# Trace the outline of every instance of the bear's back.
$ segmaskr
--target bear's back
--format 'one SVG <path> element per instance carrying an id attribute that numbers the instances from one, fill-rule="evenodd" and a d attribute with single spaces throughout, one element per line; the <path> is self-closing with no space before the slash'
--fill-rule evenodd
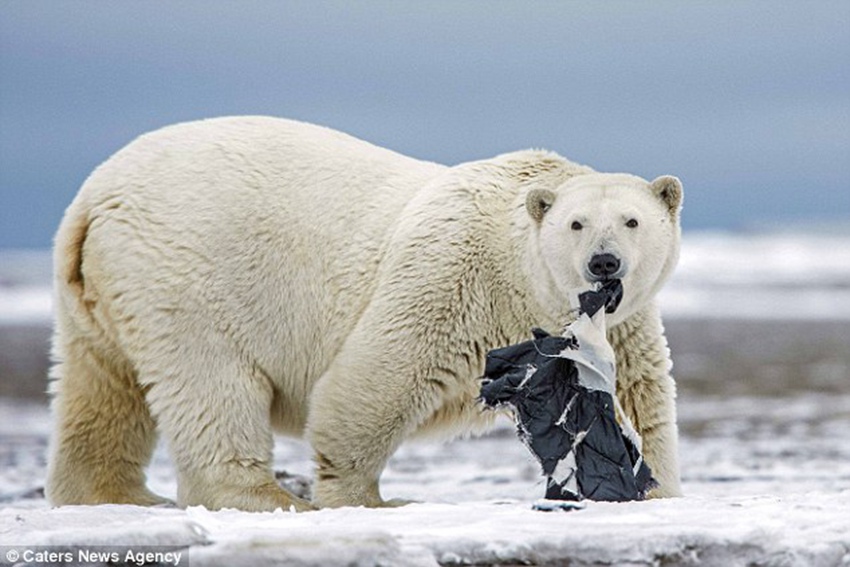
<path id="1" fill-rule="evenodd" d="M 444 166 L 413 159 L 328 128 L 286 119 L 258 116 L 239 116 L 209 119 L 172 125 L 141 136 L 119 151 L 97 168 L 84 185 L 78 197 L 97 203 L 119 195 L 151 200 L 146 205 L 147 210 L 167 210 L 185 206 L 182 215 L 199 208 L 211 213 L 212 205 L 264 200 L 263 206 L 296 208 L 300 205 L 313 212 L 342 210 L 352 217 L 352 208 L 362 204 L 367 211 L 380 203 L 384 218 L 410 198 L 423 182 L 444 170 Z"/>
<path id="2" fill-rule="evenodd" d="M 198 318 L 223 321 L 247 340 L 241 347 L 277 381 L 284 381 L 305 396 L 369 302 L 382 252 L 404 206 L 431 179 L 445 170 L 445 166 L 418 161 L 329 129 L 283 119 L 260 117 L 233 117 L 178 124 L 142 136 L 109 159 L 90 176 L 67 213 L 65 225 L 85 216 L 87 225 L 80 272 L 87 285 L 86 293 L 98 295 L 98 307 L 111 319 L 134 319 L 142 326 L 154 310 L 178 304 Z M 78 235 L 60 229 L 57 248 Z"/>

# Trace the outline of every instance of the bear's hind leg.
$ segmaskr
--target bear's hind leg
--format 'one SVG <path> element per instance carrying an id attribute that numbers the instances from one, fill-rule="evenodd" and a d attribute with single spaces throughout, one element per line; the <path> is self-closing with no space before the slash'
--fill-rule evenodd
<path id="1" fill-rule="evenodd" d="M 273 443 L 270 418 L 273 389 L 267 377 L 258 368 L 254 368 L 224 340 L 202 335 L 194 341 L 187 341 L 158 360 L 157 367 L 162 369 L 147 376 L 155 376 L 148 397 L 155 416 L 170 446 L 170 450 L 178 469 L 178 505 L 185 506 L 202 505 L 209 509 L 234 508 L 246 511 L 273 511 L 278 508 L 302 511 L 313 509 L 309 503 L 289 493 L 277 484 L 271 466 Z"/>
<path id="2" fill-rule="evenodd" d="M 56 505 L 117 503 L 149 506 L 169 502 L 150 492 L 145 485 L 145 471 L 156 443 L 156 429 L 142 391 L 136 382 L 132 368 L 115 352 L 98 352 L 82 338 L 68 345 L 63 343 L 61 334 L 56 335 L 56 351 L 60 361 L 51 369 L 53 399 L 52 406 L 55 422 L 51 443 L 46 493 L 49 500 Z"/>

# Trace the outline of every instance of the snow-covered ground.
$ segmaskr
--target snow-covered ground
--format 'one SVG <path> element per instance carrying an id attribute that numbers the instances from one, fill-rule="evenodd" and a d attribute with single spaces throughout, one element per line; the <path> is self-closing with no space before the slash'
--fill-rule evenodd
<path id="1" fill-rule="evenodd" d="M 50 508 L 41 495 L 50 418 L 44 405 L 0 398 L 0 565 L 8 551 L 91 548 L 144 550 L 171 545 L 189 565 L 420 565 L 448 564 L 850 566 L 850 381 L 841 342 L 831 342 L 830 335 L 807 332 L 805 349 L 823 348 L 807 365 L 785 363 L 806 354 L 789 351 L 786 358 L 776 358 L 777 339 L 750 335 L 750 327 L 735 320 L 804 320 L 808 330 L 848 329 L 842 322 L 850 319 L 850 238 L 845 236 L 753 235 L 686 235 L 680 268 L 660 299 L 667 318 L 679 321 L 673 328 L 702 337 L 735 329 L 740 351 L 760 344 L 778 362 L 732 381 L 725 371 L 743 366 L 744 357 L 699 350 L 699 341 L 679 344 L 689 349 L 677 366 L 695 379 L 682 385 L 679 401 L 684 498 L 619 504 L 588 503 L 584 509 L 568 512 L 537 512 L 530 506 L 544 491 L 537 465 L 506 423 L 488 436 L 447 443 L 410 443 L 394 456 L 382 480 L 383 496 L 424 502 L 388 510 L 344 509 L 295 514 L 283 511 L 264 514 L 172 508 L 146 509 L 124 506 Z M 0 253 L 0 325 L 45 321 L 50 317 L 49 260 L 44 254 L 20 254 L 12 261 Z M 292 474 L 286 482 L 298 489 L 313 475 L 309 449 L 301 440 L 278 439 L 274 468 Z M 175 496 L 175 474 L 164 447 L 159 448 L 149 471 L 149 485 L 162 495 Z M 784 329 L 792 339 L 796 329 Z"/>
<path id="2" fill-rule="evenodd" d="M 569 512 L 537 512 L 530 507 L 544 492 L 537 466 L 507 424 L 485 438 L 458 440 L 447 444 L 414 443 L 404 446 L 392 460 L 383 478 L 383 495 L 424 502 L 393 510 L 343 509 L 297 514 L 282 511 L 260 514 L 202 509 L 147 509 L 128 506 L 72 507 L 51 510 L 37 489 L 42 487 L 49 420 L 45 406 L 0 402 L 3 418 L 0 430 L 0 546 L 14 546 L 14 550 L 120 546 L 136 550 L 168 545 L 188 550 L 191 565 L 431 565 L 443 564 L 630 565 L 746 565 L 817 566 L 850 565 L 850 447 L 845 438 L 850 425 L 850 395 L 811 394 L 789 398 L 687 398 L 680 400 L 681 452 L 685 498 L 617 504 L 588 502 L 585 509 Z M 293 474 L 296 485 L 311 473 L 310 453 L 302 441 L 280 439 L 276 449 L 276 470 Z M 173 469 L 161 446 L 149 471 L 149 484 L 160 494 L 173 497 L 176 491 Z"/>

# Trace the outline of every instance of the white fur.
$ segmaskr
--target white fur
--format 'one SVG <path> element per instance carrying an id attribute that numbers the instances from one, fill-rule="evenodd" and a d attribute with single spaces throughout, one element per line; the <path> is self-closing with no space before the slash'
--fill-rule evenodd
<path id="1" fill-rule="evenodd" d="M 275 118 L 237 117 L 175 125 L 139 138 L 95 170 L 69 208 L 57 235 L 55 251 L 57 313 L 52 378 L 57 424 L 51 450 L 48 495 L 55 504 L 114 502 L 152 504 L 161 500 L 144 487 L 144 473 L 158 428 L 167 437 L 179 474 L 179 504 L 256 510 L 309 506 L 276 486 L 271 471 L 272 431 L 307 436 L 315 450 L 318 470 L 314 499 L 319 506 L 383 505 L 377 481 L 389 455 L 410 435 L 440 430 L 456 433 L 486 426 L 489 418 L 475 403 L 486 350 L 524 339 L 533 324 L 556 330 L 570 320 L 568 292 L 581 278 L 582 264 L 595 249 L 615 250 L 628 266 L 619 323 L 612 331 L 624 407 L 643 436 L 647 460 L 662 480 L 658 495 L 678 495 L 674 392 L 665 340 L 651 301 L 677 259 L 680 185 L 669 177 L 650 184 L 634 176 L 599 174 L 548 152 L 523 151 L 451 167 L 413 160 L 325 128 Z M 590 227 L 579 238 L 568 229 L 576 214 Z M 640 228 L 624 230 L 620 222 L 627 216 L 639 216 Z M 536 191 L 548 199 L 546 208 L 534 208 Z"/>

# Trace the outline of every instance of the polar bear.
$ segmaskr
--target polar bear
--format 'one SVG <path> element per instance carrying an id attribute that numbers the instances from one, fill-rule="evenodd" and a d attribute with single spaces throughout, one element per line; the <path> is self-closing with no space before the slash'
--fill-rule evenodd
<path id="1" fill-rule="evenodd" d="M 441 431 L 453 434 L 485 428 L 493 417 L 476 402 L 486 351 L 525 339 L 533 325 L 556 331 L 573 319 L 569 296 L 574 290 L 613 276 L 622 279 L 625 297 L 611 320 L 610 338 L 618 357 L 618 397 L 644 440 L 644 455 L 661 484 L 654 496 L 680 495 L 674 382 L 665 337 L 654 298 L 678 261 L 682 184 L 668 175 L 649 182 L 633 175 L 600 173 L 545 151 L 521 151 L 451 167 L 415 160 L 323 127 L 270 117 L 229 117 L 175 125 L 140 137 L 95 170 L 67 210 L 55 240 L 56 323 L 51 374 L 55 430 L 51 441 L 47 493 L 53 504 L 127 503 L 150 506 L 164 501 L 145 486 L 145 471 L 159 431 L 166 437 L 178 472 L 178 504 L 257 511 L 292 508 L 395 505 L 380 496 L 378 482 L 387 460 L 403 441 L 417 434 Z M 315 452 L 316 476 L 312 505 L 277 486 L 271 467 L 274 432 L 306 436 Z"/>

